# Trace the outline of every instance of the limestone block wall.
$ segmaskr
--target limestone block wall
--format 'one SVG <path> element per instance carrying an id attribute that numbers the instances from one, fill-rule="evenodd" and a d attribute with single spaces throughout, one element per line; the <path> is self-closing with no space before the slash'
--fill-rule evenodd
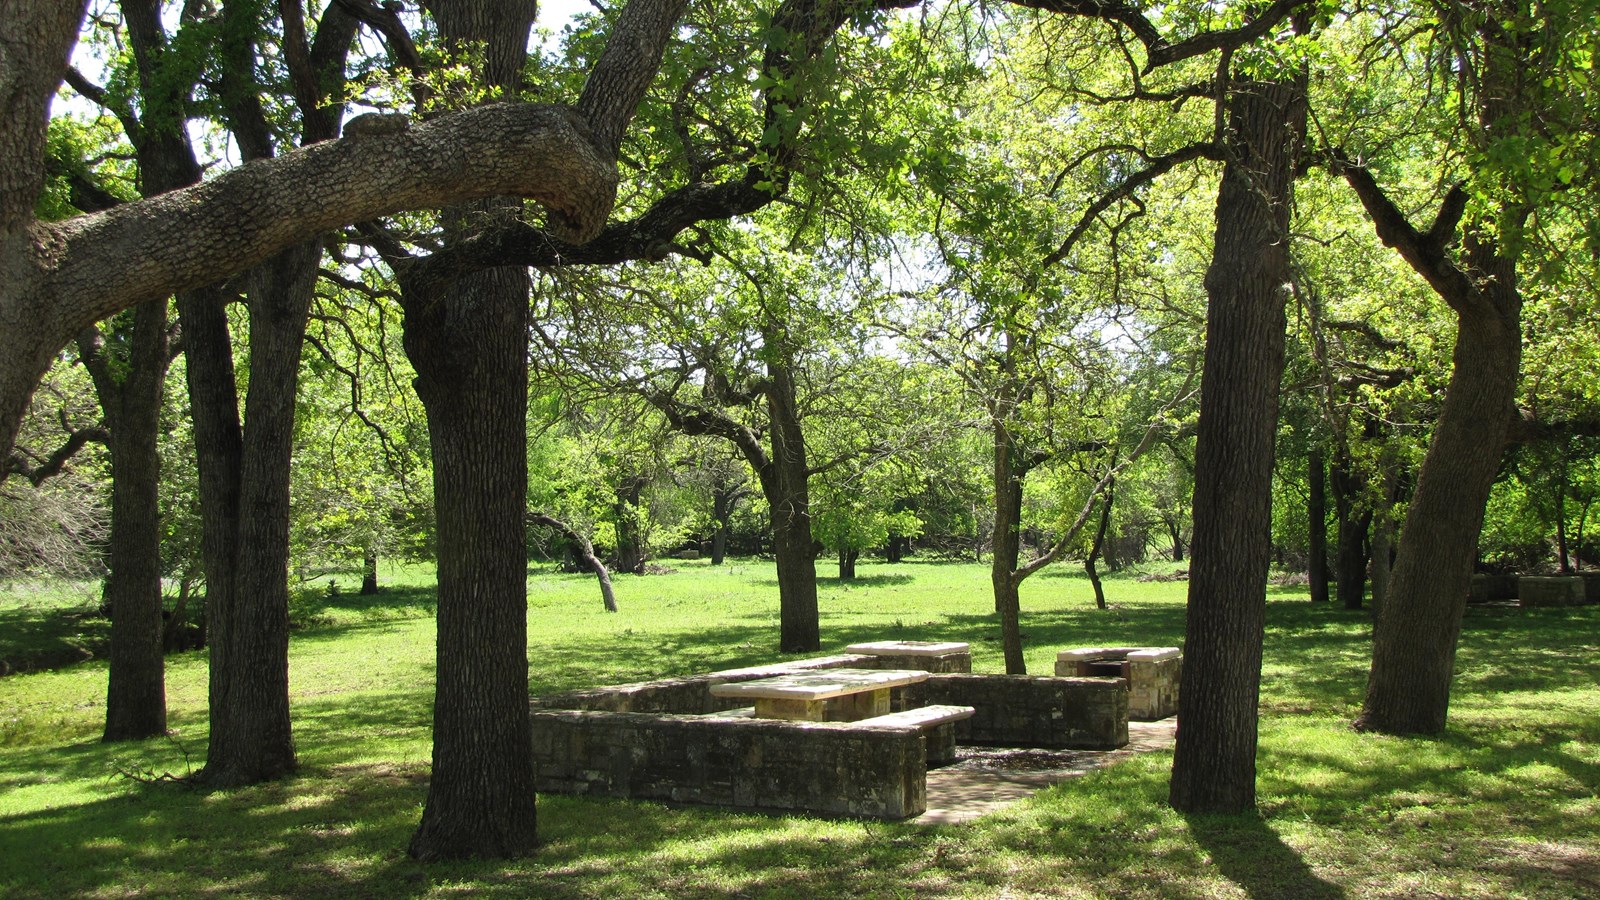
<path id="1" fill-rule="evenodd" d="M 1587 590 L 1584 579 L 1576 576 L 1522 576 L 1518 582 L 1519 605 L 1531 607 L 1582 605 L 1587 602 Z"/>
<path id="2" fill-rule="evenodd" d="M 892 820 L 921 814 L 926 808 L 926 744 L 916 729 L 705 716 L 663 715 L 535 708 L 531 713 L 537 789 L 542 792 L 633 798 Z"/>
<path id="3" fill-rule="evenodd" d="M 1115 749 L 1128 743 L 1129 694 L 1121 679 L 1004 675 L 932 674 L 926 683 L 907 687 L 908 700 L 912 705 L 943 704 L 975 707 L 975 716 L 955 724 L 956 743 L 1061 749 Z"/>

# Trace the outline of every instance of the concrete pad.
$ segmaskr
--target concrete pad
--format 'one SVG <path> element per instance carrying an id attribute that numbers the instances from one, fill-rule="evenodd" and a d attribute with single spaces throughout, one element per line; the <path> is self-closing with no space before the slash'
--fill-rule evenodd
<path id="1" fill-rule="evenodd" d="M 907 821 L 917 825 L 948 825 L 972 821 L 1032 795 L 1055 784 L 1116 763 L 1138 754 L 1168 749 L 1174 745 L 1177 725 L 1176 716 L 1152 722 L 1129 722 L 1129 743 L 1120 749 L 1108 751 L 1044 751 L 1020 749 L 961 747 L 965 760 L 927 773 L 926 812 Z M 1020 763 L 1008 769 L 1007 754 Z M 1036 767 L 1044 759 L 1046 767 Z"/>

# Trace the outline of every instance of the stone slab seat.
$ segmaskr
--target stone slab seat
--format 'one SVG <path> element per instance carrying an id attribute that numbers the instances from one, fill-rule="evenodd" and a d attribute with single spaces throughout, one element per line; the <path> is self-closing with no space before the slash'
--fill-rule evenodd
<path id="1" fill-rule="evenodd" d="M 945 765 L 955 761 L 955 745 L 954 722 L 971 718 L 975 713 L 975 707 L 936 704 L 909 709 L 861 720 L 854 724 L 861 726 L 909 727 L 924 731 L 927 743 L 927 764 L 929 768 Z"/>

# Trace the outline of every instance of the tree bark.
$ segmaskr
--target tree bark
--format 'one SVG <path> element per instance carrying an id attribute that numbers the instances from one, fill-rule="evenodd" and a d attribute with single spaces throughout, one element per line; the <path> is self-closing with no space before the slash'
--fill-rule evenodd
<path id="1" fill-rule="evenodd" d="M 860 553 L 859 549 L 849 548 L 842 548 L 839 552 L 839 580 L 844 581 L 853 581 L 856 577 L 856 564 Z"/>
<path id="2" fill-rule="evenodd" d="M 322 255 L 321 241 L 313 241 L 285 252 L 246 275 L 250 323 L 250 380 L 238 459 L 234 539 L 231 548 L 231 590 L 210 608 L 211 684 L 211 731 L 204 780 L 215 785 L 240 785 L 276 779 L 294 770 L 296 764 L 290 720 L 288 676 L 288 542 L 295 405 L 304 332 Z M 223 420 L 235 402 L 223 396 L 233 390 L 231 384 L 203 385 L 203 397 L 220 405 L 208 416 Z M 206 368 L 200 377 L 232 368 L 218 364 Z M 225 510 L 213 518 L 227 519 Z"/>
<path id="3" fill-rule="evenodd" d="M 378 557 L 376 552 L 369 550 L 363 556 L 363 574 L 361 586 L 359 592 L 360 596 L 371 596 L 379 593 L 378 574 Z"/>
<path id="4" fill-rule="evenodd" d="M 484 270 L 446 283 L 419 284 L 401 272 L 405 349 L 417 373 L 415 386 L 427 412 L 433 456 L 438 539 L 438 622 L 432 775 L 424 813 L 408 849 L 417 859 L 522 857 L 537 848 L 531 729 L 528 710 L 525 502 L 527 497 L 528 275 L 521 267 Z M 535 5 L 524 0 L 437 0 L 429 6 L 447 43 L 485 42 L 485 82 L 516 93 Z M 521 203 L 503 199 L 445 212 L 447 245 L 460 240 L 484 223 L 516 216 Z"/>
<path id="5" fill-rule="evenodd" d="M 786 653 L 813 652 L 821 648 L 815 562 L 816 551 L 810 524 L 807 452 L 801 422 L 792 370 L 785 364 L 768 362 L 769 387 L 766 394 L 771 431 L 772 454 L 769 471 L 761 475 L 764 489 L 771 482 L 768 498 L 773 523 L 774 545 L 780 593 L 780 650 Z"/>
<path id="6" fill-rule="evenodd" d="M 1487 501 L 1501 458 L 1512 415 L 1521 354 L 1520 299 L 1514 262 L 1501 256 L 1493 245 L 1468 237 L 1465 260 L 1472 271 L 1482 273 L 1481 298 L 1458 308 L 1458 333 L 1447 394 L 1407 512 L 1386 599 L 1375 627 L 1373 662 L 1364 703 L 1356 728 L 1395 734 L 1438 734 L 1445 729 L 1455 653 Z"/>
<path id="7" fill-rule="evenodd" d="M 537 847 L 531 735 L 528 716 L 526 554 L 523 520 L 526 491 L 526 353 L 527 275 L 522 269 L 501 269 L 467 276 L 444 295 L 420 296 L 405 292 L 405 348 L 417 373 L 416 386 L 427 412 L 433 458 L 438 540 L 438 623 L 432 776 L 422 821 L 409 846 L 418 859 L 522 856 Z"/>
<path id="8" fill-rule="evenodd" d="M 646 559 L 639 524 L 641 492 L 648 480 L 640 476 L 625 476 L 616 491 L 613 506 L 615 528 L 617 537 L 616 556 L 616 568 L 621 572 L 643 574 Z"/>
<path id="9" fill-rule="evenodd" d="M 1368 538 L 1373 512 L 1361 505 L 1360 496 L 1362 484 L 1355 473 L 1348 451 L 1341 447 L 1336 453 L 1332 468 L 1332 481 L 1337 521 L 1337 543 L 1335 555 L 1335 579 L 1337 598 L 1343 609 L 1362 610 L 1368 559 Z"/>
<path id="10" fill-rule="evenodd" d="M 1105 545 L 1111 518 L 1112 505 L 1114 500 L 1114 481 L 1107 486 L 1106 497 L 1102 507 L 1095 535 L 1089 552 L 1085 560 L 1085 568 L 1094 592 L 1097 609 L 1106 610 L 1107 604 L 1102 583 L 1096 567 L 1096 561 Z"/>
<path id="11" fill-rule="evenodd" d="M 1308 513 L 1308 534 L 1309 550 L 1308 575 L 1311 603 L 1329 603 L 1327 556 L 1327 529 L 1326 464 L 1321 450 L 1313 449 L 1307 455 L 1309 490 Z"/>
<path id="12" fill-rule="evenodd" d="M 1184 678 L 1178 735 L 1169 798 L 1181 812 L 1238 812 L 1254 809 L 1258 703 L 1270 537 L 1271 489 L 1279 387 L 1284 359 L 1286 285 L 1291 281 L 1288 247 L 1293 176 L 1305 128 L 1304 84 L 1296 81 L 1232 83 L 1226 100 L 1227 152 L 1216 210 L 1214 256 L 1205 280 L 1208 297 L 1207 334 L 1196 457 L 1196 480 Z"/>
<path id="13" fill-rule="evenodd" d="M 1025 469 L 1019 465 L 1014 438 L 1002 422 L 995 419 L 992 423 L 994 503 L 995 517 L 991 541 L 991 577 L 995 608 L 1001 623 L 1003 653 L 1007 674 L 1027 674 L 1020 630 L 1020 581 L 1016 578 L 1021 556 L 1021 514 Z"/>
<path id="14" fill-rule="evenodd" d="M 112 510 L 107 595 L 113 615 L 104 741 L 139 739 L 165 734 L 167 721 L 164 680 L 159 498 L 161 461 L 157 447 L 168 366 L 167 301 L 153 301 L 135 308 L 126 357 L 108 361 L 97 345 L 81 355 L 90 370 L 110 429 Z M 120 377 L 111 370 L 122 369 Z"/>

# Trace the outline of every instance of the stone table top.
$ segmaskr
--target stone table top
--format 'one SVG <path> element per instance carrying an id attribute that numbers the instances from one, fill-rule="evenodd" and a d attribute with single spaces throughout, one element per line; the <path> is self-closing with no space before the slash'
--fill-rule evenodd
<path id="1" fill-rule="evenodd" d="M 969 643 L 962 642 L 909 641 L 879 641 L 853 644 L 846 648 L 848 652 L 869 655 L 937 656 L 953 653 L 970 651 Z"/>
<path id="2" fill-rule="evenodd" d="M 713 685 L 710 689 L 712 696 L 796 700 L 820 700 L 926 681 L 929 673 L 921 670 L 882 670 L 837 668 L 792 673 L 749 681 Z"/>

